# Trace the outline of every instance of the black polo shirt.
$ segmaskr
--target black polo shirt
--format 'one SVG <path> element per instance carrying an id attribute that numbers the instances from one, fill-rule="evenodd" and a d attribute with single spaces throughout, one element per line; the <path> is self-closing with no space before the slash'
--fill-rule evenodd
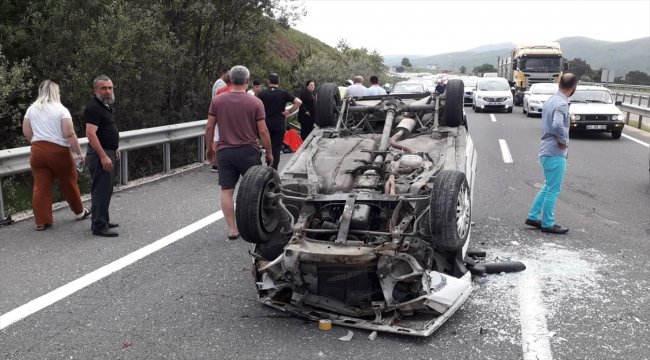
<path id="1" fill-rule="evenodd" d="M 95 96 L 87 105 L 84 112 L 84 117 L 85 123 L 94 125 L 98 127 L 96 133 L 102 148 L 109 150 L 114 150 L 118 149 L 119 143 L 119 132 L 115 124 L 113 110 L 109 105 L 106 105 Z"/>
<path id="2" fill-rule="evenodd" d="M 275 87 L 270 87 L 261 92 L 258 97 L 264 104 L 267 128 L 272 132 L 285 131 L 286 129 L 286 124 L 284 116 L 282 114 L 285 110 L 288 103 L 293 103 L 295 96 L 283 89 Z"/>

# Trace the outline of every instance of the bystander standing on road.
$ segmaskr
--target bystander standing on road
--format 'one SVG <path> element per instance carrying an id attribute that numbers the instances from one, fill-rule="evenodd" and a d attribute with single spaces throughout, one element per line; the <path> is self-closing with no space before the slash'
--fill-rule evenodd
<path id="1" fill-rule="evenodd" d="M 353 85 L 347 87 L 344 94 L 344 97 L 350 97 L 348 96 L 356 97 L 367 96 L 368 94 L 368 88 L 362 85 L 363 81 L 363 77 L 361 76 L 355 76 Z"/>
<path id="2" fill-rule="evenodd" d="M 296 111 L 301 105 L 301 100 L 285 90 L 279 88 L 279 75 L 275 73 L 271 73 L 268 78 L 268 88 L 262 91 L 258 96 L 264 105 L 267 127 L 270 133 L 272 152 L 274 161 L 272 167 L 277 170 L 279 165 L 281 149 L 284 140 L 284 136 L 286 129 L 286 117 Z M 292 107 L 288 110 L 285 110 L 287 103 L 292 103 Z"/>
<path id="3" fill-rule="evenodd" d="M 109 209 L 111 199 L 113 192 L 113 181 L 115 173 L 115 163 L 120 159 L 119 142 L 119 132 L 116 126 L 112 106 L 115 100 L 112 81 L 106 75 L 102 75 L 93 80 L 94 97 L 87 105 L 84 112 L 85 129 L 89 144 L 86 156 L 86 162 L 92 178 L 91 192 L 92 232 L 95 236 L 116 237 L 118 233 L 110 229 L 118 227 L 117 223 L 110 222 Z"/>
<path id="4" fill-rule="evenodd" d="M 539 154 L 540 162 L 544 172 L 545 182 L 542 188 L 538 193 L 531 207 L 525 224 L 538 228 L 547 233 L 564 234 L 570 230 L 555 223 L 554 208 L 560 193 L 563 179 L 565 173 L 568 151 L 570 118 L 568 98 L 576 91 L 578 79 L 573 73 L 566 73 L 560 78 L 559 91 L 545 102 L 542 109 L 542 127 L 543 131 Z"/>
<path id="5" fill-rule="evenodd" d="M 262 90 L 261 84 L 259 80 L 255 80 L 252 82 L 252 86 L 248 91 L 248 93 L 257 97 Z"/>
<path id="6" fill-rule="evenodd" d="M 298 115 L 298 119 L 301 126 L 301 138 L 303 142 L 312 131 L 314 127 L 315 109 L 315 98 L 313 93 L 315 88 L 315 82 L 312 80 L 307 80 L 305 87 L 301 92 L 299 97 L 302 102 L 302 106 L 301 104 Z"/>
<path id="7" fill-rule="evenodd" d="M 84 159 L 78 139 L 75 133 L 70 112 L 61 104 L 58 84 L 50 80 L 45 80 L 40 84 L 37 100 L 27 109 L 23 122 L 23 134 L 31 144 L 30 164 L 34 180 L 32 199 L 32 205 L 36 226 L 36 230 L 41 231 L 51 227 L 53 223 L 52 204 L 52 191 L 55 178 L 59 180 L 60 187 L 65 199 L 74 213 L 77 220 L 85 219 L 90 214 L 89 210 L 83 207 L 77 182 L 77 173 L 75 163 L 71 151 L 75 153 L 78 161 L 83 165 Z"/>
<path id="8" fill-rule="evenodd" d="M 217 95 L 221 89 L 227 87 L 229 79 L 228 78 L 228 73 L 230 69 L 228 67 L 222 66 L 220 69 L 220 78 L 215 81 L 212 88 L 211 94 L 211 98 Z M 211 166 L 211 172 L 217 172 L 218 170 L 217 160 L 216 157 Z M 219 137 L 219 129 L 215 129 L 213 142 L 216 143 Z"/>
<path id="9" fill-rule="evenodd" d="M 261 164 L 258 137 L 266 151 L 266 159 L 267 165 L 271 165 L 274 160 L 271 149 L 271 141 L 265 120 L 265 112 L 263 104 L 258 98 L 248 95 L 246 91 L 250 74 L 247 68 L 243 66 L 236 66 L 229 70 L 233 87 L 229 92 L 213 97 L 208 114 L 208 120 L 205 132 L 205 138 L 212 138 L 217 125 L 221 130 L 220 138 L 217 143 L 216 151 L 212 146 L 206 146 L 206 156 L 210 161 L 214 160 L 217 151 L 219 154 L 218 158 L 220 171 L 219 182 L 221 189 L 220 200 L 225 219 L 229 229 L 229 239 L 235 239 L 240 235 L 235 220 L 233 195 L 237 183 L 250 167 Z"/>
<path id="10" fill-rule="evenodd" d="M 369 79 L 371 85 L 368 89 L 368 95 L 371 96 L 376 96 L 387 95 L 386 90 L 382 88 L 379 84 L 379 79 L 376 75 L 372 75 Z"/>
<path id="11" fill-rule="evenodd" d="M 211 97 L 215 96 L 216 95 L 218 90 L 227 85 L 226 82 L 226 77 L 228 73 L 229 69 L 229 68 L 224 66 L 220 68 L 220 75 L 219 79 L 217 79 L 213 85 L 211 92 Z"/>

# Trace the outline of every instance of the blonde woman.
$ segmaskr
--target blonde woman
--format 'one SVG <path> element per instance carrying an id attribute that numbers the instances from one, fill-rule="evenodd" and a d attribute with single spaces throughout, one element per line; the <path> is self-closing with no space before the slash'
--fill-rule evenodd
<path id="1" fill-rule="evenodd" d="M 30 164 L 34 180 L 32 204 L 36 226 L 36 230 L 41 231 L 51 227 L 53 223 L 52 204 L 52 191 L 54 179 L 58 178 L 62 192 L 77 220 L 85 219 L 90 215 L 90 211 L 83 207 L 77 182 L 77 175 L 75 163 L 72 152 L 83 164 L 85 160 L 82 155 L 79 142 L 75 133 L 70 112 L 60 102 L 59 86 L 51 80 L 45 80 L 40 84 L 38 98 L 28 109 L 25 115 L 23 123 L 23 134 L 31 144 Z"/>

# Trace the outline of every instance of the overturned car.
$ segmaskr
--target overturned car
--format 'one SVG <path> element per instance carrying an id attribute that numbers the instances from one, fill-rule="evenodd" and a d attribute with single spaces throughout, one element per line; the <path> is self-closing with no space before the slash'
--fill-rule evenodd
<path id="1" fill-rule="evenodd" d="M 449 80 L 445 94 L 400 94 L 341 99 L 336 84 L 322 84 L 317 97 L 317 121 L 319 128 L 313 131 L 279 174 L 270 167 L 258 166 L 250 169 L 244 177 L 237 194 L 236 220 L 242 237 L 255 245 L 253 251 L 253 274 L 260 301 L 275 308 L 314 320 L 329 319 L 335 324 L 416 336 L 428 336 L 444 323 L 464 302 L 472 291 L 471 276 L 465 263 L 471 228 L 472 193 L 477 157 L 463 110 L 464 84 L 459 80 Z"/>

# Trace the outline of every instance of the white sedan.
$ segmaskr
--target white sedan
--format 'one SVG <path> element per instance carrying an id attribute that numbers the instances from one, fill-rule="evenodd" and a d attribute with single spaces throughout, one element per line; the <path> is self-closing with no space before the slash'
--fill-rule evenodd
<path id="1" fill-rule="evenodd" d="M 530 89 L 524 93 L 523 104 L 523 113 L 529 117 L 533 114 L 541 114 L 542 110 L 542 106 L 547 99 L 558 91 L 558 84 L 552 83 L 538 83 L 532 85 Z"/>

